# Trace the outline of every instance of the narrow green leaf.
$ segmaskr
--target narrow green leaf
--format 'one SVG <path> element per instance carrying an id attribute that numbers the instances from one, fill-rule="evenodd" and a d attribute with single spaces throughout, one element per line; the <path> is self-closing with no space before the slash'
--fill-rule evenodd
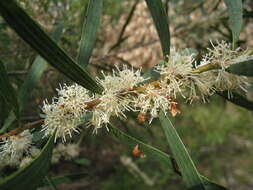
<path id="1" fill-rule="evenodd" d="M 16 95 L 14 90 L 8 78 L 7 72 L 4 65 L 0 59 L 0 94 L 10 106 L 11 106 L 15 113 L 18 118 L 19 116 L 19 107 Z"/>
<path id="2" fill-rule="evenodd" d="M 228 189 L 222 186 L 211 181 L 207 178 L 206 177 L 201 175 L 201 178 L 205 186 L 205 190 L 228 190 Z"/>
<path id="3" fill-rule="evenodd" d="M 229 19 L 229 24 L 232 31 L 233 41 L 233 48 L 235 48 L 235 45 L 237 41 L 238 41 L 242 26 L 243 19 L 243 15 L 242 0 L 225 0 L 225 3 L 228 9 Z"/>
<path id="4" fill-rule="evenodd" d="M 100 19 L 102 15 L 103 5 L 103 0 L 89 0 L 88 7 L 86 11 L 86 14 L 82 30 L 82 34 L 81 38 L 80 47 L 78 58 L 78 63 L 83 66 L 85 67 L 89 64 L 89 60 L 92 54 L 92 51 L 95 45 L 97 30 L 100 24 Z"/>
<path id="5" fill-rule="evenodd" d="M 37 82 L 41 77 L 43 73 L 47 67 L 47 63 L 44 59 L 39 56 L 37 56 L 34 61 L 31 67 L 28 72 L 27 76 L 26 76 L 22 85 L 18 93 L 19 109 L 19 111 L 22 111 L 24 107 L 27 103 L 27 101 L 30 95 L 32 90 L 35 86 L 37 83 Z M 10 112 L 8 117 L 5 121 L 3 126 L 0 130 L 0 133 L 2 133 L 6 131 L 11 125 L 15 120 L 16 118 L 13 112 Z M 63 29 L 63 25 L 58 25 L 52 34 L 52 37 L 57 43 L 59 40 Z"/>
<path id="6" fill-rule="evenodd" d="M 136 144 L 137 145 L 139 146 L 139 150 L 145 154 L 146 154 L 155 160 L 162 162 L 168 165 L 168 167 L 172 168 L 171 161 L 171 157 L 167 154 L 163 152 L 156 148 L 144 143 L 141 141 L 133 137 L 126 134 L 120 130 L 115 127 L 111 126 L 109 126 L 109 133 L 113 134 L 118 140 L 131 147 L 132 148 L 134 148 Z"/>
<path id="7" fill-rule="evenodd" d="M 54 182 L 49 176 L 45 176 L 45 179 L 49 186 L 51 190 L 58 190 Z"/>
<path id="8" fill-rule="evenodd" d="M 102 89 L 100 85 L 91 77 L 87 71 L 83 70 L 80 66 L 75 63 L 73 59 L 68 56 L 39 26 L 39 25 L 28 16 L 26 12 L 22 9 L 12 0 L 6 1 L 0 1 L 0 12 L 3 17 L 6 21 L 16 32 L 20 37 L 24 40 L 34 49 L 50 64 L 68 77 L 75 82 L 90 90 L 94 92 L 101 93 Z"/>
<path id="9" fill-rule="evenodd" d="M 170 168 L 172 169 L 173 167 L 171 163 L 172 157 L 169 155 L 152 146 L 148 145 L 137 139 L 133 137 L 128 135 L 117 128 L 112 126 L 109 126 L 109 133 L 110 133 L 121 142 L 122 142 L 132 148 L 136 145 L 138 144 L 139 148 L 139 150 L 148 156 L 149 156 L 153 159 L 161 162 L 168 166 L 168 168 Z M 212 182 L 204 176 L 200 175 L 200 176 L 208 190 L 227 190 L 227 189 L 219 185 Z M 198 189 L 196 190 L 200 190 L 202 189 Z"/>
<path id="10" fill-rule="evenodd" d="M 245 61 L 235 64 L 231 65 L 230 67 L 225 70 L 227 71 L 234 74 L 248 76 L 248 77 L 252 77 L 253 75 L 253 59 Z"/>
<path id="11" fill-rule="evenodd" d="M 21 169 L 20 169 L 11 175 L 5 178 L 0 180 L 0 189 L 7 190 L 11 190 L 15 189 L 22 190 L 32 190 L 39 186 L 43 180 L 47 173 L 50 165 L 52 153 L 54 142 L 54 136 L 55 135 L 51 136 L 47 143 L 42 150 L 38 157 L 33 160 L 29 165 Z"/>
<path id="12" fill-rule="evenodd" d="M 37 56 L 34 61 L 30 69 L 29 70 L 27 75 L 19 91 L 18 96 L 21 111 L 23 109 L 24 105 L 26 105 L 28 98 L 31 93 L 32 89 L 34 88 L 38 81 L 41 77 L 43 73 L 46 69 L 47 67 L 47 63 L 42 57 L 38 56 Z M 62 33 L 63 29 L 63 25 L 58 25 L 52 34 L 52 37 L 55 42 L 58 42 Z"/>
<path id="13" fill-rule="evenodd" d="M 248 100 L 243 96 L 235 92 L 232 92 L 232 97 L 227 96 L 229 95 L 228 91 L 224 91 L 222 92 L 217 92 L 217 94 L 224 98 L 228 101 L 232 102 L 233 103 L 236 105 L 240 106 L 249 110 L 253 111 L 253 102 Z"/>
<path id="14" fill-rule="evenodd" d="M 160 39 L 161 47 L 162 45 L 163 54 L 164 56 L 169 55 L 170 51 L 170 41 L 169 22 L 168 17 L 167 15 L 162 2 L 161 0 L 146 0 L 148 7 L 153 19 L 155 25 Z"/>
<path id="15" fill-rule="evenodd" d="M 186 184 L 186 186 L 190 189 L 204 190 L 205 189 L 203 183 L 199 174 L 189 154 L 179 136 L 176 130 L 173 126 L 171 122 L 167 117 L 163 111 L 161 111 L 159 115 L 159 117 L 162 127 L 164 131 L 174 157 L 178 165 L 182 175 L 183 179 Z"/>
<path id="16" fill-rule="evenodd" d="M 79 180 L 85 177 L 91 176 L 91 175 L 95 177 L 95 175 L 91 172 L 93 171 L 88 171 L 90 172 L 86 172 L 74 173 L 61 176 L 53 177 L 51 178 L 52 182 L 56 185 L 66 183 L 70 183 L 74 181 Z M 41 186 L 45 186 L 48 185 L 47 182 L 46 184 L 42 184 Z"/>

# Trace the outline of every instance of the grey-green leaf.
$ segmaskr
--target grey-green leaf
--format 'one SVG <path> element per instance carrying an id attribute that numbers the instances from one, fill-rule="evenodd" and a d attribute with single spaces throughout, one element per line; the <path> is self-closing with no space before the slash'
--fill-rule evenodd
<path id="1" fill-rule="evenodd" d="M 191 158 L 182 141 L 177 133 L 176 129 L 173 126 L 171 122 L 168 118 L 163 111 L 160 111 L 159 116 L 160 121 L 163 129 L 165 133 L 167 140 L 168 141 L 175 160 L 178 165 L 182 175 L 184 181 L 189 189 L 193 189 L 204 190 L 204 185 L 198 172 Z"/>
<path id="2" fill-rule="evenodd" d="M 238 41 L 242 26 L 243 19 L 243 15 L 242 0 L 225 0 L 225 3 L 227 7 L 229 16 L 229 25 L 232 31 L 233 41 L 233 48 L 235 48 L 235 45 L 237 41 Z"/>
<path id="3" fill-rule="evenodd" d="M 139 147 L 139 150 L 148 156 L 155 160 L 160 161 L 160 163 L 164 163 L 170 170 L 173 167 L 171 163 L 172 157 L 169 155 L 156 148 L 145 143 L 133 137 L 128 135 L 122 131 L 117 128 L 113 126 L 109 126 L 109 133 L 111 134 L 121 142 L 127 145 L 132 148 L 136 145 L 140 146 Z M 200 176 L 202 180 L 208 190 L 227 190 L 227 189 L 219 185 L 212 182 L 207 178 L 201 175 Z"/>
<path id="4" fill-rule="evenodd" d="M 146 0 L 149 10 L 151 14 L 159 36 L 161 45 L 162 47 L 163 55 L 165 56 L 169 55 L 170 51 L 170 41 L 169 22 L 168 17 L 165 10 L 165 9 L 161 0 Z"/>
<path id="5" fill-rule="evenodd" d="M 139 146 L 139 150 L 145 154 L 146 154 L 154 159 L 164 163 L 168 165 L 169 168 L 172 168 L 171 161 L 171 157 L 167 154 L 161 151 L 156 148 L 149 145 L 133 137 L 126 134 L 120 130 L 115 127 L 111 126 L 109 126 L 109 133 L 113 135 L 121 142 L 122 142 L 132 148 L 134 148 L 136 144 L 137 145 Z"/>
<path id="6" fill-rule="evenodd" d="M 253 59 L 245 61 L 235 64 L 231 65 L 230 67 L 225 70 L 227 71 L 234 74 L 238 75 L 242 75 L 246 76 L 251 77 L 253 76 Z"/>
<path id="7" fill-rule="evenodd" d="M 78 64 L 85 67 L 89 64 L 89 60 L 92 54 L 92 51 L 95 45 L 97 30 L 100 24 L 100 19 L 102 15 L 103 5 L 103 0 L 89 0 L 88 6 L 82 30 L 81 42 L 80 43 L 80 48 L 78 56 Z"/>
<path id="8" fill-rule="evenodd" d="M 52 153 L 54 142 L 54 136 L 51 136 L 47 143 L 43 148 L 40 154 L 27 166 L 21 169 L 20 169 L 11 175 L 5 178 L 0 180 L 0 189 L 7 190 L 11 190 L 15 189 L 22 190 L 33 190 L 41 184 L 48 171 L 50 165 Z"/>
<path id="9" fill-rule="evenodd" d="M 73 59 L 68 56 L 45 32 L 41 29 L 37 23 L 28 16 L 26 12 L 17 5 L 17 3 L 12 0 L 6 1 L 0 1 L 0 12 L 3 17 L 8 24 L 13 28 L 20 37 L 24 40 L 46 60 L 50 64 L 65 75 L 75 82 L 92 91 L 97 93 L 101 93 L 102 87 L 91 77 L 87 71 L 83 70 L 80 66 L 75 63 Z"/>
<path id="10" fill-rule="evenodd" d="M 8 77 L 7 72 L 4 65 L 2 61 L 0 59 L 0 96 L 2 96 L 5 100 L 12 108 L 14 111 L 17 117 L 19 117 L 19 107 L 17 99 L 17 97 L 13 88 L 10 82 Z"/>

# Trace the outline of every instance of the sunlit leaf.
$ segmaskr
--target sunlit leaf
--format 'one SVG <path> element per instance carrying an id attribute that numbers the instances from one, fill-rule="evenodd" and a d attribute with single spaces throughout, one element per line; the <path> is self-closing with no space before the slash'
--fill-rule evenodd
<path id="1" fill-rule="evenodd" d="M 160 41 L 162 48 L 163 54 L 164 56 L 169 55 L 170 51 L 170 41 L 169 22 L 168 17 L 167 15 L 162 2 L 161 0 L 146 0 L 148 7 L 153 19 L 155 25 L 160 39 Z"/>
<path id="2" fill-rule="evenodd" d="M 159 118 L 163 129 L 165 133 L 166 137 L 171 149 L 173 156 L 177 163 L 182 175 L 184 181 L 189 189 L 193 189 L 204 190 L 204 185 L 199 173 L 198 172 L 191 158 L 182 141 L 177 133 L 176 129 L 173 126 L 171 122 L 162 110 L 159 115 Z"/>
<path id="3" fill-rule="evenodd" d="M 91 56 L 93 48 L 94 48 L 96 39 L 97 30 L 100 24 L 100 19 L 102 15 L 103 4 L 103 0 L 89 0 L 88 7 L 86 11 L 86 15 L 82 30 L 82 35 L 80 44 L 80 48 L 78 58 L 78 63 L 83 66 L 87 66 L 89 64 L 89 60 Z"/>
<path id="4" fill-rule="evenodd" d="M 235 43 L 238 41 L 242 26 L 243 18 L 242 0 L 225 0 L 225 3 L 228 9 L 229 19 L 229 25 L 232 31 L 233 41 L 233 46 L 235 49 Z"/>

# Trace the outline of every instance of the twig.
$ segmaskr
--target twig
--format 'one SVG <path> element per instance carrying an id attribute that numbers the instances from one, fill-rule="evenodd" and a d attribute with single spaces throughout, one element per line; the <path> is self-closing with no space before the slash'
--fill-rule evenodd
<path id="1" fill-rule="evenodd" d="M 17 128 L 13 130 L 12 130 L 9 132 L 2 135 L 0 135 L 0 139 L 1 139 L 15 135 L 16 135 L 25 130 L 26 129 L 31 129 L 37 127 L 37 124 L 39 124 L 43 123 L 44 119 L 40 119 L 40 120 L 29 123 L 23 126 L 24 127 Z"/>

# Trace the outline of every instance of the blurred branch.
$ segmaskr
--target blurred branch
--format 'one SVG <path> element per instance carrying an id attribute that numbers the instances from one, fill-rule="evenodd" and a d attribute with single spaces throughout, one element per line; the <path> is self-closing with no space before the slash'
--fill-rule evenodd
<path id="1" fill-rule="evenodd" d="M 19 70 L 15 71 L 10 71 L 6 73 L 11 76 L 12 75 L 24 75 L 28 73 L 28 71 L 26 70 Z"/>
<path id="2" fill-rule="evenodd" d="M 110 53 L 113 49 L 114 49 L 121 45 L 122 42 L 125 41 L 126 38 L 123 38 L 125 31 L 133 16 L 137 6 L 139 2 L 139 0 L 135 0 L 135 2 L 132 7 L 128 16 L 127 17 L 127 18 L 124 24 L 118 37 L 118 38 L 117 42 L 113 45 L 111 47 L 109 50 Z"/>

